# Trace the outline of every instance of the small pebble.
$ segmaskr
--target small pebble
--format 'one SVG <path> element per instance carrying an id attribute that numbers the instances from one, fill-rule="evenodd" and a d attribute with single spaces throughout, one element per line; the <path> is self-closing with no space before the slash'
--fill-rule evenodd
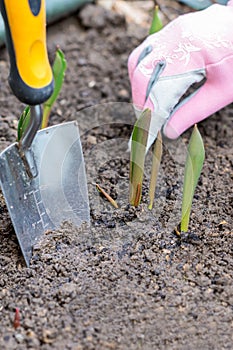
<path id="1" fill-rule="evenodd" d="M 93 144 L 93 145 L 97 144 L 97 140 L 95 136 L 89 135 L 88 135 L 87 139 L 88 143 Z"/>
<path id="2" fill-rule="evenodd" d="M 16 332 L 15 337 L 18 343 L 22 343 L 24 340 L 24 336 L 22 335 L 23 334 L 17 333 Z"/>
<path id="3" fill-rule="evenodd" d="M 90 81 L 88 84 L 88 87 L 91 88 L 92 88 L 96 85 L 96 81 L 92 80 L 94 81 Z"/>
<path id="4" fill-rule="evenodd" d="M 129 98 L 129 94 L 127 90 L 125 89 L 121 89 L 120 91 L 119 89 L 118 96 L 119 98 L 124 99 L 124 100 Z"/>

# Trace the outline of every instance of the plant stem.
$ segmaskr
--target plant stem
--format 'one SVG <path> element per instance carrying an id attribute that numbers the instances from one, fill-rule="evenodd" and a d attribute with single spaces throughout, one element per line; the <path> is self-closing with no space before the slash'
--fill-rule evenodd
<path id="1" fill-rule="evenodd" d="M 55 58 L 54 63 L 52 68 L 53 72 L 54 84 L 54 89 L 53 93 L 49 99 L 44 103 L 42 124 L 41 129 L 46 128 L 48 125 L 49 118 L 52 107 L 56 100 L 60 92 L 64 80 L 65 72 L 67 67 L 67 63 L 64 55 L 62 51 L 58 47 L 57 49 Z"/>
<path id="2" fill-rule="evenodd" d="M 154 196 L 155 198 L 155 192 L 158 175 L 160 165 L 162 156 L 163 145 L 162 144 L 162 136 L 160 131 L 159 130 L 157 137 L 153 150 L 152 167 L 150 182 L 149 192 L 149 196 L 150 202 L 148 207 L 151 211 L 153 207 Z"/>
<path id="3" fill-rule="evenodd" d="M 146 149 L 151 118 L 151 113 L 150 109 L 145 109 L 140 116 L 136 122 L 133 130 L 132 137 L 131 149 L 130 162 L 130 204 L 137 207 L 140 203 L 142 190 L 142 184 L 144 173 L 144 166 L 146 153 Z"/>

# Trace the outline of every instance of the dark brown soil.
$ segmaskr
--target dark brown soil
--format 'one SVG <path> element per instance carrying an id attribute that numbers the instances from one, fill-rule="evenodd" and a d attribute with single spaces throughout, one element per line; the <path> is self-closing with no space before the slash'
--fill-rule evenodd
<path id="1" fill-rule="evenodd" d="M 54 349 L 58 350 L 105 349 L 133 349 L 216 350 L 233 348 L 233 257 L 232 206 L 232 122 L 233 106 L 228 106 L 198 126 L 204 139 L 206 151 L 206 160 L 194 199 L 189 233 L 178 238 L 172 230 L 179 223 L 180 213 L 182 178 L 186 145 L 191 131 L 186 132 L 181 139 L 174 142 L 166 141 L 154 208 L 150 213 L 147 209 L 148 182 L 150 171 L 150 154 L 147 162 L 142 204 L 136 210 L 128 205 L 128 190 L 129 156 L 127 152 L 127 142 L 135 119 L 130 103 L 130 87 L 127 74 L 127 58 L 132 49 L 138 45 L 146 34 L 146 29 L 132 24 L 127 24 L 122 16 L 88 5 L 79 14 L 50 27 L 48 40 L 49 52 L 52 59 L 57 43 L 64 50 L 68 63 L 68 69 L 63 89 L 52 115 L 50 124 L 77 119 L 80 127 L 87 172 L 91 212 L 91 227 L 74 228 L 67 222 L 57 232 L 48 232 L 35 248 L 30 268 L 25 267 L 4 201 L 0 194 L 0 231 L 1 235 L 0 260 L 0 349 Z M 1 107 L 0 132 L 0 151 L 15 140 L 18 116 L 23 107 L 9 91 L 7 79 L 9 65 L 6 51 L 2 50 L 0 54 Z M 170 18 L 188 9 L 180 5 L 173 8 L 174 1 L 160 0 L 164 10 Z M 121 209 L 114 209 L 99 193 L 92 183 L 99 183 L 118 203 Z M 20 308 L 20 328 L 14 329 L 13 322 L 16 308 Z"/>

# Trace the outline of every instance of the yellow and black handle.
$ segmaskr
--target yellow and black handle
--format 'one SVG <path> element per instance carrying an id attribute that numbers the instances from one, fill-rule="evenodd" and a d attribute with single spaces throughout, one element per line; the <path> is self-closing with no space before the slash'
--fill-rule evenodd
<path id="1" fill-rule="evenodd" d="M 30 105 L 37 105 L 42 103 L 49 98 L 53 91 L 53 77 L 51 67 L 49 63 L 46 45 L 46 21 L 45 0 L 0 0 L 0 8 L 5 23 L 6 33 L 6 41 L 10 59 L 10 68 L 9 83 L 13 92 L 20 101 Z"/>

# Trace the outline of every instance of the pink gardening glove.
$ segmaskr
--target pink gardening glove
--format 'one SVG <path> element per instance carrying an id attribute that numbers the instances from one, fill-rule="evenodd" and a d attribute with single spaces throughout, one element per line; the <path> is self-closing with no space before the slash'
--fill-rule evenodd
<path id="1" fill-rule="evenodd" d="M 170 138 L 176 138 L 192 125 L 199 122 L 233 101 L 233 0 L 230 0 L 227 6 L 213 5 L 205 10 L 180 16 L 165 27 L 161 31 L 150 36 L 138 47 L 130 55 L 128 63 L 129 74 L 132 87 L 132 96 L 136 113 L 148 107 L 153 111 L 147 147 L 149 148 L 156 138 L 158 131 L 162 128 L 165 135 Z M 195 91 L 189 94 L 179 103 L 180 99 L 193 83 L 199 84 Z"/>

